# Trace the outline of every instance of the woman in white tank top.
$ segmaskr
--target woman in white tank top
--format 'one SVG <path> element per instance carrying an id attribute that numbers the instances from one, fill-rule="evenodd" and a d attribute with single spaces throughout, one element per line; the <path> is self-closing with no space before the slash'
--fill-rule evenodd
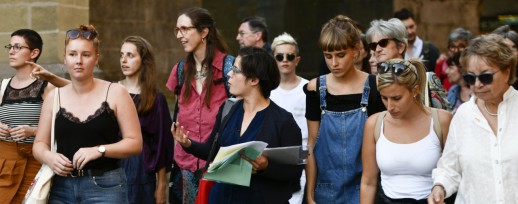
<path id="1" fill-rule="evenodd" d="M 434 129 L 434 122 L 432 118 L 431 109 L 423 105 L 422 101 L 426 80 L 424 64 L 416 60 L 394 59 L 378 64 L 377 87 L 382 97 L 383 102 L 387 109 L 387 113 L 378 113 L 369 117 L 365 125 L 362 153 L 363 171 L 361 183 L 361 203 L 411 203 L 427 203 L 426 199 L 430 193 L 433 186 L 431 175 L 432 170 L 436 167 L 437 162 L 441 155 L 442 145 L 448 132 L 449 124 L 452 116 L 448 111 L 437 110 L 439 130 L 440 133 L 435 133 L 438 127 Z M 378 176 L 381 171 L 381 185 L 378 185 Z"/>

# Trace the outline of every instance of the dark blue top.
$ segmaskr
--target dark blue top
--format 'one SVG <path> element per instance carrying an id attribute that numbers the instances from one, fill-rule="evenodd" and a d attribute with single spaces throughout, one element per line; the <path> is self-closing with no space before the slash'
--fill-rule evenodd
<path id="1" fill-rule="evenodd" d="M 233 115 L 231 115 L 220 139 L 220 146 L 229 146 L 254 140 L 255 137 L 259 131 L 263 122 L 265 114 L 264 110 L 257 112 L 245 132 L 240 137 L 244 112 L 242 101 L 240 101 Z M 211 188 L 209 199 L 209 203 L 230 203 L 229 200 L 233 203 L 245 203 L 253 196 L 249 187 L 235 185 L 222 183 L 217 183 Z"/>
<path id="2" fill-rule="evenodd" d="M 201 159 L 207 159 L 213 142 L 217 133 L 222 129 L 220 137 L 215 147 L 216 153 L 223 144 L 235 144 L 244 142 L 244 137 L 250 137 L 248 141 L 262 141 L 267 143 L 269 148 L 301 145 L 302 140 L 301 131 L 290 113 L 280 107 L 271 100 L 268 107 L 257 113 L 248 128 L 242 136 L 232 143 L 231 137 L 235 138 L 239 133 L 238 129 L 241 125 L 243 114 L 239 112 L 243 110 L 243 102 L 239 101 L 232 108 L 228 114 L 229 118 L 226 123 L 221 119 L 222 111 L 224 104 L 220 107 L 212 133 L 208 140 L 202 144 L 191 140 L 192 144 L 189 148 L 183 148 L 188 152 Z M 303 167 L 302 165 L 290 165 L 269 161 L 267 168 L 251 175 L 250 187 L 239 187 L 235 185 L 230 185 L 232 190 L 218 193 L 223 200 L 219 200 L 215 203 L 244 203 L 248 204 L 265 203 L 271 204 L 282 203 L 287 203 L 291 197 L 292 191 L 292 182 L 300 178 Z M 235 131 L 229 134 L 225 131 Z M 214 186 L 211 192 L 211 196 L 214 191 Z M 235 118 L 233 123 L 231 118 Z M 254 130 L 255 134 L 250 130 Z"/>

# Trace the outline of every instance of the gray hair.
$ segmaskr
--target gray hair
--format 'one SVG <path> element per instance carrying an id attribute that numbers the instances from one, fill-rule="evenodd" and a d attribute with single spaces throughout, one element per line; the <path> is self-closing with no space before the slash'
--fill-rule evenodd
<path id="1" fill-rule="evenodd" d="M 448 39 L 448 45 L 452 44 L 454 42 L 459 40 L 463 40 L 467 42 L 472 39 L 472 33 L 469 31 L 461 27 L 457 28 L 456 28 L 450 32 Z"/>
<path id="2" fill-rule="evenodd" d="M 374 20 L 370 23 L 371 27 L 367 30 L 366 35 L 368 43 L 372 43 L 372 37 L 376 35 L 379 36 L 384 36 L 398 40 L 400 42 L 405 44 L 405 47 L 408 47 L 408 40 L 406 28 L 402 21 L 396 18 L 392 18 L 387 21 L 383 20 Z"/>
<path id="3" fill-rule="evenodd" d="M 286 44 L 293 45 L 296 49 L 296 54 L 299 54 L 299 50 L 298 45 L 295 39 L 289 34 L 285 32 L 275 38 L 274 39 L 271 45 L 272 51 L 275 51 L 276 47 L 280 45 Z"/>

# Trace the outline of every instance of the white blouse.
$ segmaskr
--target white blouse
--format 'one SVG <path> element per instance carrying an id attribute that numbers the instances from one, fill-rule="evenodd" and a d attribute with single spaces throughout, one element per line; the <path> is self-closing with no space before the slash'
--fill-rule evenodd
<path id="1" fill-rule="evenodd" d="M 475 95 L 467 102 L 461 105 L 452 119 L 446 144 L 443 154 L 438 163 L 437 168 L 433 170 L 432 176 L 435 184 L 439 183 L 443 185 L 448 197 L 458 191 L 455 203 L 518 203 L 518 91 L 511 87 L 505 93 L 502 101 L 498 107 L 498 123 L 497 134 L 495 135 L 475 103 Z"/>

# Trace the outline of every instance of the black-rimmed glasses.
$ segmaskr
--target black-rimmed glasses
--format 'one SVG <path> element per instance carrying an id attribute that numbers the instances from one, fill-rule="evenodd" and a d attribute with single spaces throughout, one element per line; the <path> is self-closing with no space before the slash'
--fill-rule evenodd
<path id="1" fill-rule="evenodd" d="M 294 60 L 296 56 L 294 53 L 278 53 L 275 55 L 275 59 L 279 62 L 281 62 L 285 59 L 290 62 Z"/>
<path id="2" fill-rule="evenodd" d="M 175 35 L 179 35 L 177 34 L 180 33 L 183 35 L 186 35 L 189 30 L 197 27 L 193 26 L 182 26 L 180 27 L 176 27 L 174 30 Z"/>
<path id="3" fill-rule="evenodd" d="M 463 77 L 464 81 L 469 85 L 474 85 L 476 82 L 477 77 L 478 79 L 482 84 L 487 85 L 492 83 L 494 78 L 493 75 L 497 73 L 502 70 L 498 70 L 498 71 L 491 73 L 483 73 L 479 75 L 477 75 L 470 73 L 464 74 Z"/>
<path id="4" fill-rule="evenodd" d="M 398 41 L 396 39 L 392 38 L 384 38 L 386 39 L 382 39 L 377 42 L 372 42 L 368 44 L 369 49 L 373 51 L 376 51 L 376 49 L 378 45 L 383 48 L 385 48 L 388 44 L 390 40 Z"/>
<path id="5" fill-rule="evenodd" d="M 81 34 L 83 38 L 89 40 L 93 40 L 97 35 L 97 33 L 93 31 L 83 30 L 75 29 L 71 29 L 66 32 L 66 36 L 71 39 L 78 39 Z"/>
<path id="6" fill-rule="evenodd" d="M 9 52 L 12 48 L 16 54 L 17 53 L 23 48 L 26 48 L 30 50 L 31 50 L 30 47 L 26 46 L 23 46 L 17 43 L 13 45 L 9 44 L 4 46 L 4 49 L 5 47 L 7 53 L 9 53 Z"/>

